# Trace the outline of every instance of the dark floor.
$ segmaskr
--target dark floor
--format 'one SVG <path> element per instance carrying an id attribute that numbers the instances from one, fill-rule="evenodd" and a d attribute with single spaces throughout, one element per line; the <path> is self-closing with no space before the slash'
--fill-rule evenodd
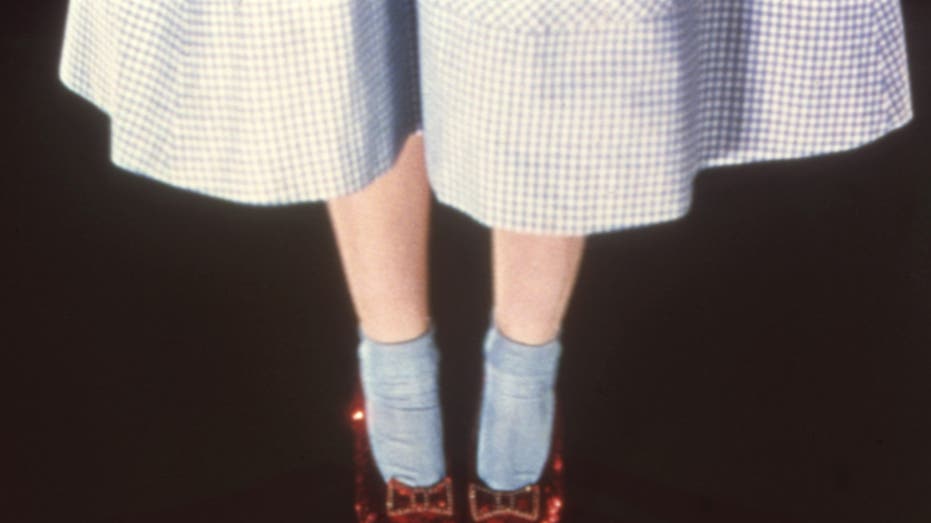
<path id="1" fill-rule="evenodd" d="M 107 118 L 60 86 L 55 77 L 64 1 L 11 6 L 2 37 L 8 106 L 4 112 L 5 231 L 4 292 L 9 308 L 0 341 L 10 374 L 4 418 L 13 441 L 5 445 L 3 521 L 158 522 L 351 521 L 351 446 L 347 413 L 354 359 L 355 327 L 324 208 L 318 203 L 268 210 L 210 200 L 121 172 L 107 162 Z M 905 130 L 857 151 L 814 159 L 708 171 L 699 176 L 694 210 L 678 222 L 591 238 L 564 331 L 565 357 L 560 389 L 567 407 L 568 522 L 613 523 L 769 522 L 924 523 L 931 520 L 931 167 L 927 122 L 931 4 L 915 0 L 906 3 L 918 119 Z M 454 461 L 461 463 L 478 384 L 479 350 L 490 300 L 487 231 L 458 212 L 437 204 L 433 241 L 433 303 L 444 367 L 449 443 Z"/>

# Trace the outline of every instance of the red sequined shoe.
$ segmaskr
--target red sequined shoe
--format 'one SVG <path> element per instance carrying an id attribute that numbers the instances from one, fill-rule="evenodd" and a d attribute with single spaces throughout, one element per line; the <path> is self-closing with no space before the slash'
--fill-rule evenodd
<path id="1" fill-rule="evenodd" d="M 476 462 L 477 458 L 478 418 L 473 429 L 470 476 L 468 487 L 469 523 L 559 523 L 562 518 L 565 496 L 563 472 L 561 408 L 558 401 L 554 418 L 554 427 L 550 453 L 540 478 L 536 483 L 513 491 L 500 491 L 489 488 L 478 476 Z"/>
<path id="2" fill-rule="evenodd" d="M 351 424 L 354 435 L 355 492 L 355 509 L 358 523 L 457 523 L 454 507 L 454 491 L 452 479 L 448 476 L 431 487 L 415 487 L 409 486 L 393 478 L 386 484 L 379 473 L 370 449 L 365 420 L 364 397 L 360 386 L 357 386 L 356 394 L 351 406 Z"/>

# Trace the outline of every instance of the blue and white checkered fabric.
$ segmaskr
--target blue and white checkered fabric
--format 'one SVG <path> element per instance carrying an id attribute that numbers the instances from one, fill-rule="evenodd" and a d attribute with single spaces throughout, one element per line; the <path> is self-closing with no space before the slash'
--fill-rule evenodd
<path id="1" fill-rule="evenodd" d="M 430 181 L 438 199 L 489 226 L 536 233 L 589 234 L 670 221 L 689 212 L 694 176 L 706 167 L 817 155 L 860 147 L 907 123 L 913 116 L 901 10 L 898 0 L 250 0 L 70 0 L 60 72 L 63 83 L 107 112 L 112 122 L 112 159 L 120 167 L 188 190 L 246 204 L 275 205 L 322 200 L 359 190 L 389 168 L 408 134 L 423 129 Z"/>

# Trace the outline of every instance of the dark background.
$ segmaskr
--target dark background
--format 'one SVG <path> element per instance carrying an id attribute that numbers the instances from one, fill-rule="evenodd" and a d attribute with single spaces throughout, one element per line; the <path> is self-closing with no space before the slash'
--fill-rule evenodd
<path id="1" fill-rule="evenodd" d="M 278 208 L 248 207 L 198 196 L 120 171 L 108 162 L 108 121 L 102 113 L 63 88 L 56 78 L 66 2 L 20 2 L 3 8 L 3 213 L 3 295 L 7 303 L 0 336 L 6 374 L 4 419 L 2 520 L 108 522 L 205 521 L 351 521 L 351 443 L 347 416 L 355 361 L 355 324 L 324 206 L 317 203 Z M 844 154 L 707 171 L 698 177 L 695 205 L 689 217 L 672 223 L 590 238 L 564 331 L 565 354 L 560 389 L 566 405 L 569 523 L 728 522 L 931 522 L 931 132 L 923 115 L 928 105 L 931 4 L 915 0 L 905 2 L 917 121 L 878 142 Z M 437 204 L 434 211 L 432 297 L 444 367 L 449 442 L 454 460 L 461 463 L 478 388 L 479 350 L 490 304 L 488 231 L 456 211 Z"/>

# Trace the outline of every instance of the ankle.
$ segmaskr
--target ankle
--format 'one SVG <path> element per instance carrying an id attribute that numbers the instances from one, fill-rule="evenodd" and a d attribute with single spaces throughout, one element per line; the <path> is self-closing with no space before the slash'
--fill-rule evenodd
<path id="1" fill-rule="evenodd" d="M 552 387 L 555 383 L 562 351 L 559 331 L 553 337 L 539 344 L 528 344 L 511 338 L 501 331 L 493 321 L 486 334 L 483 344 L 483 352 L 486 372 L 508 381 L 524 381 L 531 380 L 547 387 Z"/>
<path id="2" fill-rule="evenodd" d="M 361 320 L 358 325 L 358 330 L 361 337 L 373 342 L 387 345 L 407 343 L 423 336 L 432 329 L 432 318 L 428 315 L 410 315 L 402 318 L 398 317 L 392 318 L 388 317 L 372 318 Z"/>
<path id="3" fill-rule="evenodd" d="M 545 321 L 526 315 L 521 316 L 514 314 L 503 314 L 494 309 L 491 314 L 491 322 L 500 335 L 514 343 L 527 346 L 541 346 L 551 342 L 558 338 L 561 332 L 561 328 L 559 324 L 552 321 Z"/>

